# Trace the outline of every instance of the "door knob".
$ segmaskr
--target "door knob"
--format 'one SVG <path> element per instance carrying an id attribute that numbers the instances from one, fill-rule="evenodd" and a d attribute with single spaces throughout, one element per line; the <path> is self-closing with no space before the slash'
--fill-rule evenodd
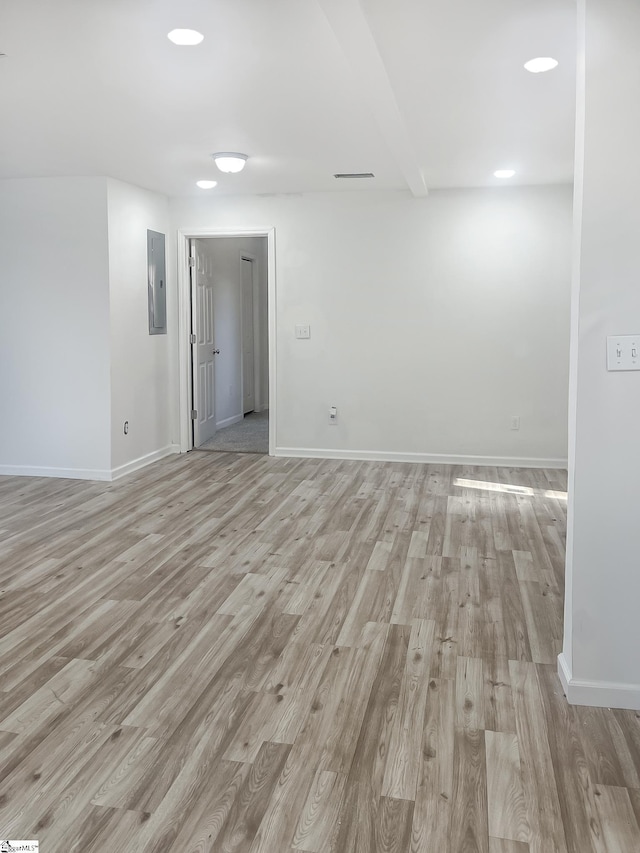
<path id="1" fill-rule="evenodd" d="M 220 354 L 220 350 L 218 348 L 214 348 L 216 349 L 213 349 L 212 354 Z"/>

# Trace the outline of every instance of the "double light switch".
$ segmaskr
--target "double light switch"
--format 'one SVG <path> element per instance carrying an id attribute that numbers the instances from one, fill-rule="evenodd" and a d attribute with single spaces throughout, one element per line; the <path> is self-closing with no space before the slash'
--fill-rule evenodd
<path id="1" fill-rule="evenodd" d="M 628 335 L 624 336 L 607 336 L 607 371 L 625 371 L 640 370 L 640 335 Z"/>

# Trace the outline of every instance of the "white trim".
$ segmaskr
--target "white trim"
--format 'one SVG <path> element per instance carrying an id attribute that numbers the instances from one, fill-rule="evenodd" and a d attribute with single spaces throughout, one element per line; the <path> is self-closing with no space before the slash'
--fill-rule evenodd
<path id="1" fill-rule="evenodd" d="M 190 373 L 191 367 L 190 318 L 191 313 L 190 274 L 188 260 L 190 256 L 189 245 L 190 235 L 182 234 L 179 230 L 177 243 L 178 281 L 178 349 L 179 381 L 178 391 L 179 399 L 179 442 L 181 452 L 186 452 L 191 449 L 192 442 L 191 435 L 191 420 L 189 416 L 191 389 Z"/>
<path id="2" fill-rule="evenodd" d="M 629 684 L 601 681 L 579 680 L 573 677 L 564 653 L 558 655 L 558 674 L 568 702 L 573 705 L 583 705 L 595 707 L 628 709 L 629 710 L 640 710 L 640 684 Z"/>
<path id="3" fill-rule="evenodd" d="M 277 349 L 276 298 L 275 227 L 269 226 L 246 229 L 179 228 L 177 232 L 178 320 L 179 418 L 180 452 L 187 452 L 192 446 L 189 412 L 191 408 L 189 375 L 191 346 L 189 342 L 189 313 L 190 303 L 188 255 L 189 239 L 216 237 L 267 237 L 268 318 L 269 334 L 269 455 L 275 455 L 276 443 L 276 386 L 277 380 L 276 357 Z"/>
<path id="4" fill-rule="evenodd" d="M 180 447 L 176 444 L 171 444 L 159 450 L 147 454 L 118 467 L 112 470 L 110 479 L 115 480 L 119 479 L 144 467 L 168 456 L 180 452 Z"/>
<path id="5" fill-rule="evenodd" d="M 558 654 L 558 674 L 564 693 L 568 698 L 569 688 L 569 684 L 571 680 L 571 671 L 566 657 L 564 653 Z"/>
<path id="6" fill-rule="evenodd" d="M 11 476 L 44 477 L 70 479 L 90 480 L 99 481 L 110 481 L 113 473 L 109 470 L 97 469 L 89 469 L 61 468 L 30 466 L 0 465 L 0 476 Z"/>
<path id="7" fill-rule="evenodd" d="M 239 415 L 235 415 L 216 423 L 216 430 L 224 428 L 235 424 L 240 422 L 244 420 L 244 415 L 240 414 Z"/>
<path id="8" fill-rule="evenodd" d="M 269 418 L 269 455 L 275 455 L 277 440 L 276 432 L 277 364 L 277 299 L 276 276 L 276 245 L 275 228 L 270 228 L 267 237 L 267 273 L 268 291 L 267 304 L 268 326 L 268 350 L 269 372 L 268 402 Z M 261 405 L 265 402 L 263 398 Z"/>
<path id="9" fill-rule="evenodd" d="M 362 450 L 346 450 L 315 448 L 299 448 L 277 447 L 273 455 L 283 457 L 316 458 L 419 463 L 502 467 L 566 469 L 567 460 L 558 458 L 533 458 L 477 456 L 450 454 Z"/>
<path id="10" fill-rule="evenodd" d="M 571 660 L 573 644 L 573 583 L 575 471 L 577 438 L 578 374 L 582 367 L 579 357 L 582 241 L 584 185 L 586 84 L 585 69 L 586 15 L 585 2 L 577 3 L 577 35 L 576 102 L 573 213 L 572 264 L 570 311 L 568 413 L 568 455 L 569 459 L 567 485 L 568 499 L 567 509 L 564 587 L 565 591 L 564 604 L 563 650 L 567 653 L 567 660 Z"/>
<path id="11" fill-rule="evenodd" d="M 244 415 L 244 309 L 243 274 L 242 262 L 246 260 L 251 263 L 251 301 L 253 337 L 253 348 L 254 360 L 253 371 L 254 375 L 253 390 L 254 405 L 252 411 L 257 411 L 261 401 L 260 374 L 260 329 L 257 294 L 258 280 L 261 274 L 257 256 L 241 249 L 239 253 L 240 312 L 241 344 L 240 372 L 241 406 Z"/>
<path id="12" fill-rule="evenodd" d="M 112 470 L 98 469 L 76 469 L 27 466 L 0 465 L 0 476 L 18 476 L 89 480 L 107 482 L 113 481 L 155 462 L 169 455 L 180 452 L 180 446 L 176 444 L 171 444 L 159 450 L 152 452 Z"/>

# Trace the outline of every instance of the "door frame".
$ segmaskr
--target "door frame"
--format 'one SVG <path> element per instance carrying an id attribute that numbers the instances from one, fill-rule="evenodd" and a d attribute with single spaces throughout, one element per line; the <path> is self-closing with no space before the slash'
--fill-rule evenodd
<path id="1" fill-rule="evenodd" d="M 192 358 L 190 338 L 191 326 L 191 303 L 189 253 L 189 243 L 190 239 L 233 237 L 267 237 L 267 285 L 269 404 L 269 455 L 275 455 L 276 439 L 276 356 L 277 352 L 276 337 L 277 326 L 276 319 L 275 238 L 275 226 L 250 229 L 182 228 L 177 231 L 178 313 L 179 418 L 180 436 L 180 452 L 186 452 L 194 448 L 190 414 L 193 407 L 192 390 Z"/>
<path id="2" fill-rule="evenodd" d="M 257 292 L 256 270 L 259 264 L 256 256 L 249 252 L 241 250 L 239 254 L 239 280 L 242 289 L 243 276 L 242 261 L 249 261 L 251 265 L 251 302 L 253 337 L 253 369 L 254 381 L 253 385 L 254 411 L 262 411 L 263 399 L 263 392 L 260 379 L 260 331 Z M 241 347 L 240 380 L 242 406 L 244 409 L 244 344 L 243 335 L 241 330 Z M 240 308 L 240 323 L 242 331 L 244 320 L 244 301 L 243 294 L 241 291 Z M 259 408 L 255 409 L 256 403 Z"/>

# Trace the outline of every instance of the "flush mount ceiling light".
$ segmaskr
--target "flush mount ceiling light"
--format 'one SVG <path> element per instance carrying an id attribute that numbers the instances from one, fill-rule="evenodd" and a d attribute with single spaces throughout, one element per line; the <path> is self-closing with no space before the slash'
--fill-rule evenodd
<path id="1" fill-rule="evenodd" d="M 204 40 L 204 35 L 196 30 L 188 29 L 174 29 L 167 34 L 168 39 L 177 45 L 184 46 L 194 46 L 199 44 Z"/>
<path id="2" fill-rule="evenodd" d="M 528 61 L 524 64 L 524 68 L 531 73 L 540 73 L 550 71 L 558 66 L 558 61 L 550 57 L 538 57 Z"/>
<path id="3" fill-rule="evenodd" d="M 217 186 L 217 182 L 212 180 L 200 180 L 196 182 L 196 183 L 199 188 L 204 189 L 211 189 Z"/>
<path id="4" fill-rule="evenodd" d="M 506 179 L 513 177 L 515 174 L 515 170 L 509 169 L 504 169 L 500 170 L 496 170 L 493 175 L 497 178 Z"/>
<path id="5" fill-rule="evenodd" d="M 234 152 L 219 152 L 211 155 L 220 171 L 227 173 L 237 173 L 243 170 L 249 155 Z"/>

